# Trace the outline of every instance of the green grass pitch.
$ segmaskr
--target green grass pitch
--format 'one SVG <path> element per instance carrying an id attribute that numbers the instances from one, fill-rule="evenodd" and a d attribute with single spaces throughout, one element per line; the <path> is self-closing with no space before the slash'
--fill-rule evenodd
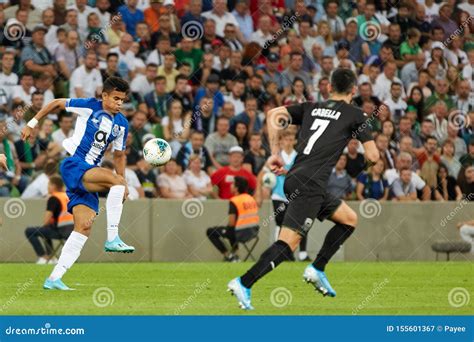
<path id="1" fill-rule="evenodd" d="M 0 264 L 0 315 L 221 315 L 243 315 L 250 313 L 238 309 L 236 299 L 226 292 L 226 284 L 230 279 L 243 273 L 251 263 L 106 263 L 94 264 L 78 263 L 63 278 L 65 283 L 77 290 L 68 292 L 42 290 L 42 283 L 53 267 L 28 264 Z M 337 298 L 323 297 L 302 281 L 302 274 L 306 263 L 284 263 L 265 278 L 253 287 L 253 305 L 257 309 L 250 314 L 279 315 L 447 315 L 464 315 L 474 313 L 474 300 L 473 265 L 469 262 L 381 262 L 377 263 L 335 262 L 329 265 L 326 273 L 337 293 Z"/>

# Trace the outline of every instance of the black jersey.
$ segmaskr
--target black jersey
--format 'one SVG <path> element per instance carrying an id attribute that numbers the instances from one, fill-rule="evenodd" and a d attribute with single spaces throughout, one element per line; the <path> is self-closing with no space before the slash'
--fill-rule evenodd
<path id="1" fill-rule="evenodd" d="M 298 153 L 293 166 L 287 176 L 294 176 L 309 186 L 325 187 L 328 181 L 331 172 L 345 147 L 351 138 L 356 138 L 363 143 L 373 139 L 367 120 L 368 118 L 361 109 L 342 101 L 330 101 L 316 103 L 308 102 L 287 107 L 293 124 L 300 125 L 297 148 Z"/>

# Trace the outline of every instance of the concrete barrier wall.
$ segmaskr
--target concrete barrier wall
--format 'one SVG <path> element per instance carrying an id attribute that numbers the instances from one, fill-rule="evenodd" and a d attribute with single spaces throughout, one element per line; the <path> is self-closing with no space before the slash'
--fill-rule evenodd
<path id="1" fill-rule="evenodd" d="M 212 226 L 225 225 L 227 221 L 228 202 L 215 200 L 200 202 L 196 200 L 181 201 L 177 200 L 143 200 L 126 202 L 120 229 L 123 239 L 137 248 L 135 253 L 126 255 L 105 253 L 103 249 L 106 233 L 105 201 L 101 201 L 99 214 L 93 226 L 93 232 L 81 254 L 80 261 L 88 262 L 191 261 L 221 261 L 221 257 L 206 238 L 206 229 Z M 455 228 L 456 222 L 474 218 L 474 203 L 455 202 L 449 203 L 417 203 L 403 204 L 399 203 L 351 202 L 349 204 L 359 215 L 359 223 L 356 231 L 335 256 L 335 260 L 365 261 L 388 260 L 434 260 L 435 254 L 431 250 L 431 243 L 437 240 L 459 240 L 458 230 Z M 25 227 L 41 224 L 46 200 L 25 200 L 0 198 L 1 217 L 0 236 L 0 262 L 33 262 L 36 257 L 24 234 Z M 264 203 L 260 211 L 261 226 L 259 242 L 254 253 L 257 257 L 272 241 L 274 228 L 272 205 L 269 201 Z M 323 242 L 326 232 L 334 225 L 327 221 L 321 223 L 317 220 L 309 234 L 308 243 L 308 252 L 314 257 Z M 465 256 L 454 256 L 454 259 L 465 260 Z"/>

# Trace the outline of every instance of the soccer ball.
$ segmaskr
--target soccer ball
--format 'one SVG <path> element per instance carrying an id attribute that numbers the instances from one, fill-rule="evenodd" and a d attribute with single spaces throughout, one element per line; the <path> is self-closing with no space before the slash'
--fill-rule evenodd
<path id="1" fill-rule="evenodd" d="M 154 166 L 160 166 L 166 164 L 170 160 L 172 153 L 171 148 L 167 141 L 159 138 L 155 138 L 148 141 L 144 146 L 143 151 L 144 159 L 149 163 Z"/>
<path id="2" fill-rule="evenodd" d="M 272 189 L 275 187 L 277 180 L 276 176 L 275 174 L 271 172 L 268 172 L 264 174 L 262 178 L 262 186 L 267 188 Z"/>

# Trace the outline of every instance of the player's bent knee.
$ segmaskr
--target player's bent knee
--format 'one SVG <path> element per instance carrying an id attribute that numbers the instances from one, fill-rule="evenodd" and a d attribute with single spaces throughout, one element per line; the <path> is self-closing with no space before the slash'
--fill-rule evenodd
<path id="1" fill-rule="evenodd" d="M 355 228 L 357 226 L 358 222 L 358 216 L 356 212 L 351 209 L 352 210 L 348 211 L 346 221 L 348 221 L 344 223 L 347 225 L 349 225 Z"/>

